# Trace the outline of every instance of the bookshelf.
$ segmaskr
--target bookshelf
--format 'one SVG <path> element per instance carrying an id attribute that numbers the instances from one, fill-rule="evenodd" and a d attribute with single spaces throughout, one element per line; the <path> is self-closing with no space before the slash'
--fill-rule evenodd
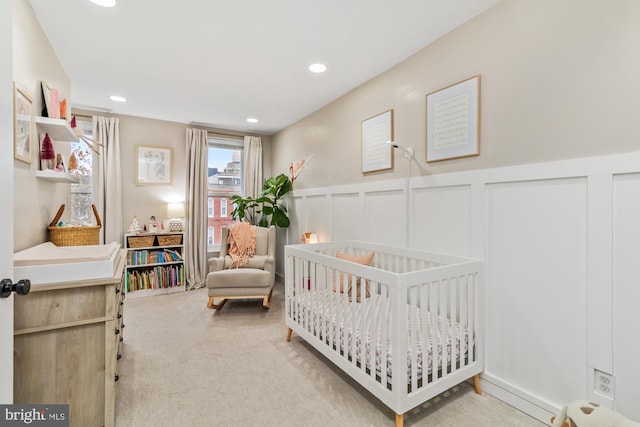
<path id="1" fill-rule="evenodd" d="M 184 249 L 184 235 L 180 232 L 162 232 L 160 233 L 128 233 L 124 235 L 124 245 L 126 249 L 125 286 L 126 294 L 128 298 L 179 292 L 185 290 Z"/>

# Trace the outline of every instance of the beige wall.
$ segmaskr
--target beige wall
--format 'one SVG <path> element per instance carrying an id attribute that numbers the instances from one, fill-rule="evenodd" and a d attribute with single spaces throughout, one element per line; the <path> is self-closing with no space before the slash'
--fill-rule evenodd
<path id="1" fill-rule="evenodd" d="M 150 216 L 154 215 L 159 220 L 166 219 L 166 203 L 173 201 L 186 201 L 186 129 L 191 126 L 182 123 L 163 121 L 130 116 L 108 114 L 83 110 L 74 110 L 73 114 L 88 115 L 102 115 L 120 118 L 120 133 L 122 177 L 123 230 L 126 231 L 135 214 L 141 224 L 148 224 Z M 139 145 L 151 146 L 163 148 L 171 148 L 173 155 L 173 180 L 172 185 L 136 185 L 136 148 Z M 265 177 L 270 176 L 271 152 L 271 137 L 263 137 L 263 161 L 265 165 Z M 216 131 L 227 134 L 237 134 L 226 130 L 212 129 L 212 133 Z"/>
<path id="2" fill-rule="evenodd" d="M 640 132 L 637 122 L 640 64 L 637 48 L 640 44 L 640 2 L 633 0 L 539 0 L 505 0 L 419 52 L 402 63 L 275 135 L 273 162 L 274 171 L 283 169 L 293 160 L 306 158 L 313 152 L 316 156 L 294 185 L 298 189 L 408 177 L 409 165 L 401 153 L 396 153 L 394 170 L 363 175 L 361 171 L 360 121 L 390 109 L 394 110 L 395 140 L 404 146 L 412 146 L 416 153 L 411 169 L 411 176 L 426 175 L 637 150 Z M 477 74 L 481 74 L 481 156 L 426 164 L 425 159 L 425 99 L 427 94 Z"/>
<path id="3" fill-rule="evenodd" d="M 60 99 L 71 99 L 70 81 L 42 30 L 27 0 L 14 0 L 13 19 L 13 77 L 15 84 L 27 93 L 32 98 L 32 109 L 35 115 L 39 115 L 42 107 L 41 103 L 40 80 L 59 90 Z M 47 227 L 61 204 L 68 204 L 69 184 L 63 184 L 37 179 L 35 175 L 39 165 L 37 134 L 34 125 L 32 132 L 35 143 L 32 147 L 32 163 L 28 164 L 14 159 L 14 250 L 20 250 L 47 240 Z M 69 143 L 54 141 L 55 152 L 69 153 Z"/>

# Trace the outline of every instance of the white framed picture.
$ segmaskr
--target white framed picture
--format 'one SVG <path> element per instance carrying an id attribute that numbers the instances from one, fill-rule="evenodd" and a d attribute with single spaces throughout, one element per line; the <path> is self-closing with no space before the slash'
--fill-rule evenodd
<path id="1" fill-rule="evenodd" d="M 172 185 L 172 148 L 167 148 L 139 145 L 136 148 L 137 153 L 136 172 L 136 185 Z"/>

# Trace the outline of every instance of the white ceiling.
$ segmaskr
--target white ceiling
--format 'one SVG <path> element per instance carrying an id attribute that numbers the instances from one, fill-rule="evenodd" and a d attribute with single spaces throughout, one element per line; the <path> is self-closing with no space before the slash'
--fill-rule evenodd
<path id="1" fill-rule="evenodd" d="M 102 8 L 86 0 L 29 0 L 42 27 L 71 81 L 71 106 L 93 109 L 106 109 L 116 114 L 130 115 L 177 122 L 206 124 L 211 127 L 260 134 L 272 134 L 295 122 L 400 62 L 500 0 L 240 0 L 232 1 L 210 0 L 118 0 L 114 8 Z M 312 74 L 307 67 L 314 62 L 326 63 L 328 69 L 323 75 Z M 108 99 L 113 94 L 126 97 L 128 101 L 122 105 Z M 256 117 L 260 121 L 254 125 L 246 122 L 246 117 Z"/>

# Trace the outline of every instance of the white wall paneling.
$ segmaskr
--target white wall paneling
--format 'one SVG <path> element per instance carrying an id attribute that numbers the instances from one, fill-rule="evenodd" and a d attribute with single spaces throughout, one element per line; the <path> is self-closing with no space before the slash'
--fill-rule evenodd
<path id="1" fill-rule="evenodd" d="M 572 178 L 491 184 L 487 185 L 487 236 L 485 298 L 487 306 L 485 345 L 485 372 L 494 378 L 549 401 L 557 406 L 584 394 L 587 388 L 584 362 L 587 358 L 586 291 L 586 226 L 587 222 L 586 201 L 586 178 Z"/>
<path id="2" fill-rule="evenodd" d="M 637 305 L 640 301 L 640 220 L 640 152 L 411 178 L 296 191 L 292 195 L 290 206 L 299 221 L 333 240 L 357 239 L 480 258 L 484 260 L 482 319 L 485 325 L 484 349 L 485 371 L 482 377 L 487 391 L 544 422 L 563 404 L 576 399 L 590 399 L 615 408 L 631 418 L 640 419 L 636 390 L 640 377 Z M 610 398 L 595 391 L 594 369 L 613 374 L 614 386 Z"/>
<path id="3" fill-rule="evenodd" d="M 446 187 L 412 187 L 411 192 L 410 215 L 410 246 L 417 249 L 464 256 L 471 256 L 471 185 Z"/>
<path id="4" fill-rule="evenodd" d="M 305 220 L 306 227 L 304 231 L 309 231 L 318 234 L 318 239 L 321 241 L 326 241 L 330 239 L 331 233 L 331 210 L 330 206 L 331 200 L 327 195 L 316 195 L 306 198 L 306 215 Z M 301 236 L 298 236 L 298 243 L 300 240 Z"/>
<path id="5" fill-rule="evenodd" d="M 614 258 L 613 268 L 614 288 L 613 314 L 614 312 L 613 351 L 615 383 L 615 409 L 622 412 L 635 421 L 640 421 L 640 413 L 638 384 L 640 384 L 640 341 L 637 334 L 640 329 L 640 317 L 638 313 L 640 301 L 640 174 L 616 175 L 613 182 L 614 194 L 613 224 Z"/>
<path id="6" fill-rule="evenodd" d="M 331 236 L 331 240 L 362 240 L 364 235 L 363 209 L 363 201 L 359 193 L 344 193 L 340 194 L 334 194 L 332 198 L 332 222 L 333 226 Z"/>

